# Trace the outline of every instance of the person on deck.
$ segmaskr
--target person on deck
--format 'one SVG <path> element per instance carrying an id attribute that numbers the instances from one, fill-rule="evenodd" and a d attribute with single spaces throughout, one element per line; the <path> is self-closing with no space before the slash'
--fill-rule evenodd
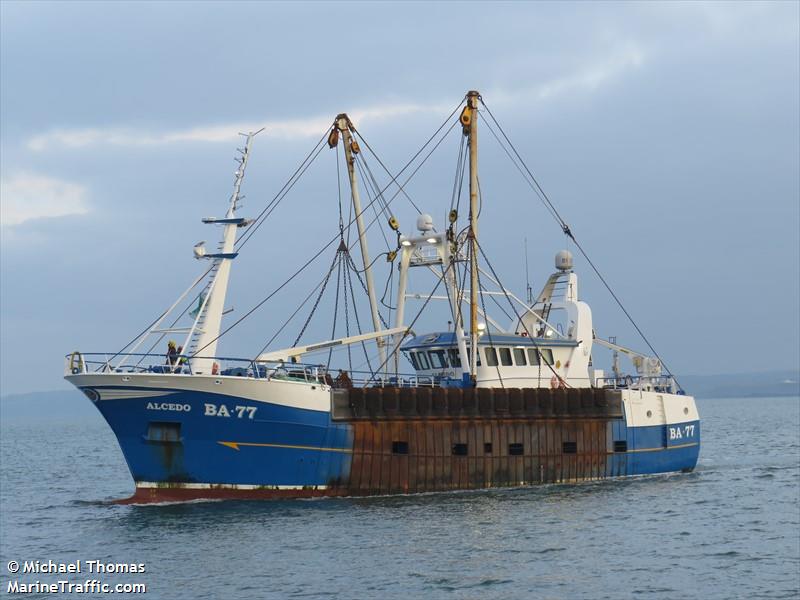
<path id="1" fill-rule="evenodd" d="M 176 345 L 174 341 L 170 340 L 168 343 L 167 359 L 166 364 L 171 366 L 175 365 L 178 359 L 178 351 Z"/>
<path id="2" fill-rule="evenodd" d="M 279 364 L 275 369 L 273 373 L 273 377 L 278 378 L 287 378 L 288 374 L 283 360 L 280 360 Z"/>
<path id="3" fill-rule="evenodd" d="M 352 387 L 352 381 L 349 376 L 347 372 L 343 370 L 339 370 L 339 374 L 337 376 L 335 380 L 335 386 L 339 388 L 346 388 L 348 389 Z"/>

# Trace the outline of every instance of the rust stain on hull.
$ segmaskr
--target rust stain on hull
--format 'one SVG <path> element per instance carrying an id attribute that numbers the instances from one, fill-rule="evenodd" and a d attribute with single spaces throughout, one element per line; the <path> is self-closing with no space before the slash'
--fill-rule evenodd
<path id="1" fill-rule="evenodd" d="M 598 479 L 610 476 L 606 471 L 608 452 L 608 421 L 598 419 L 580 420 L 493 420 L 489 423 L 478 420 L 360 422 L 354 423 L 354 445 L 350 475 L 346 493 L 354 495 L 369 495 L 426 492 L 516 486 Z M 397 449 L 407 449 L 407 453 L 398 453 Z"/>
<path id="2" fill-rule="evenodd" d="M 490 488 L 599 479 L 612 476 L 608 469 L 608 456 L 613 453 L 612 422 L 623 418 L 620 393 L 601 389 L 549 389 L 367 388 L 335 391 L 333 399 L 332 418 L 348 422 L 353 429 L 353 450 L 349 481 L 340 483 L 347 495 L 372 495 Z M 332 486 L 331 491 L 342 491 L 342 487 Z"/>

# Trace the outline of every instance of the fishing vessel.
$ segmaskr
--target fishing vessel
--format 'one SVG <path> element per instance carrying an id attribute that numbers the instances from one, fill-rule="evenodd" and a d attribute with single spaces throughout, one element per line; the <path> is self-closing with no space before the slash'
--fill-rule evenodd
<path id="1" fill-rule="evenodd" d="M 479 120 L 490 131 L 587 265 L 606 283 L 478 93 L 471 90 L 409 163 L 394 174 L 378 159 L 386 184 L 380 184 L 370 164 L 377 156 L 346 114 L 340 114 L 280 191 L 253 220 L 240 216 L 241 191 L 256 132 L 246 134 L 225 216 L 201 219 L 206 226 L 222 229 L 219 245 L 210 252 L 201 241 L 193 249 L 202 271 L 176 300 L 127 345 L 113 353 L 72 352 L 65 357 L 65 377 L 92 401 L 115 433 L 136 486 L 127 502 L 179 501 L 200 498 L 276 498 L 400 494 L 570 482 L 693 470 L 700 449 L 700 420 L 694 399 L 685 393 L 642 333 L 649 352 L 638 352 L 597 334 L 590 307 L 582 298 L 572 252 L 561 249 L 541 291 L 522 300 L 503 284 L 478 235 L 480 208 L 492 201 L 481 197 L 478 169 Z M 224 308 L 233 265 L 255 234 L 327 145 L 349 183 L 349 203 L 339 190 L 339 218 L 331 236 L 315 254 L 319 240 L 305 240 L 309 258 L 284 281 L 254 278 L 252 285 L 271 286 L 263 300 L 239 316 Z M 391 206 L 397 197 L 410 200 L 406 183 L 447 137 L 458 139 L 457 165 L 450 204 L 441 223 L 419 210 L 414 229 L 402 227 Z M 322 277 L 293 311 L 271 312 L 270 324 L 279 330 L 263 348 L 238 359 L 218 352 L 218 345 L 302 274 L 317 268 L 320 257 L 329 258 Z M 320 327 L 308 327 L 320 306 L 333 306 L 326 337 L 310 338 Z M 387 250 L 372 258 L 368 237 L 371 227 L 388 233 Z M 444 314 L 440 328 L 421 329 L 422 317 L 435 303 Z M 292 323 L 300 330 L 293 343 L 274 344 Z M 610 355 L 610 370 L 598 369 L 600 351 Z M 409 286 L 426 279 L 433 289 L 423 292 Z M 620 366 L 620 355 L 631 359 L 630 374 Z M 294 318 L 308 314 L 302 325 Z"/>

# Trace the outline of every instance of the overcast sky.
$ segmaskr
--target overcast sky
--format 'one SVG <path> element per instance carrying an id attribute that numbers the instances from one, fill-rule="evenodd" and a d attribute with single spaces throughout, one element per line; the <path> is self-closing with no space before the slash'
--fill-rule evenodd
<path id="1" fill-rule="evenodd" d="M 479 90 L 579 239 L 672 369 L 686 375 L 798 368 L 800 152 L 799 3 L 353 3 L 27 3 L 0 2 L 0 195 L 2 214 L 0 383 L 2 394 L 62 388 L 62 358 L 68 351 L 115 351 L 166 307 L 199 272 L 190 247 L 219 234 L 200 223 L 201 216 L 221 215 L 230 191 L 238 131 L 260 127 L 246 182 L 243 215 L 257 215 L 338 114 L 345 110 L 390 169 L 399 169 L 471 88 Z M 235 263 L 228 303 L 239 316 L 281 282 L 335 232 L 338 220 L 335 153 L 327 150 Z M 482 243 L 506 284 L 524 296 L 524 239 L 528 239 L 531 278 L 537 290 L 552 270 L 552 255 L 566 245 L 564 237 L 485 130 L 481 133 Z M 324 274 L 332 257 L 329 252 L 292 287 L 221 341 L 220 354 L 253 356 Z M 440 222 L 448 210 L 459 139 L 453 134 L 408 187 L 413 199 Z M 581 258 L 575 258 L 583 298 L 593 306 L 597 335 L 617 335 L 623 344 L 645 349 Z M 400 197 L 395 208 L 404 231 L 412 230 L 416 212 Z M 313 321 L 309 335 L 328 336 L 329 314 Z M 277 344 L 292 341 L 304 318 L 299 321 Z"/>

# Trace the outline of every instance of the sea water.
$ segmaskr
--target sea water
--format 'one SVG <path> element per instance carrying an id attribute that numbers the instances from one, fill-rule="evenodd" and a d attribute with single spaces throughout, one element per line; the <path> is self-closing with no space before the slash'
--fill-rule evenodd
<path id="1" fill-rule="evenodd" d="M 112 505 L 109 500 L 130 496 L 134 486 L 111 431 L 97 414 L 81 411 L 73 417 L 50 416 L 44 411 L 4 417 L 0 431 L 0 595 L 7 595 L 9 582 L 49 584 L 59 582 L 145 583 L 147 594 L 125 594 L 120 597 L 165 598 L 664 598 L 797 598 L 800 594 L 800 398 L 698 399 L 702 422 L 702 448 L 696 472 L 567 485 L 375 498 L 245 502 L 235 501 L 133 506 Z M 8 573 L 9 561 L 72 564 L 80 561 L 81 573 Z M 144 572 L 89 572 L 89 561 L 104 565 L 143 565 Z M 33 593 L 25 597 L 52 598 L 59 594 Z"/>

